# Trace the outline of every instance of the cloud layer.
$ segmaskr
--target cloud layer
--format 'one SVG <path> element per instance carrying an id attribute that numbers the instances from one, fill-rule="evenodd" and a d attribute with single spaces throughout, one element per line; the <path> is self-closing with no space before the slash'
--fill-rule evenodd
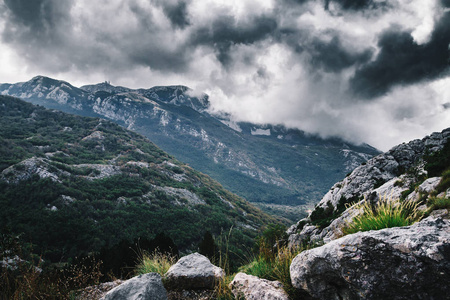
<path id="1" fill-rule="evenodd" d="M 19 74 L 30 77 L 40 73 L 82 84 L 111 79 L 113 83 L 135 87 L 146 87 L 165 84 L 183 84 L 211 94 L 212 110 L 229 112 L 238 120 L 281 123 L 323 136 L 337 135 L 354 142 L 367 142 L 385 150 L 397 143 L 421 136 L 450 125 L 450 80 L 449 55 L 450 33 L 450 2 L 446 0 L 364 0 L 360 1 L 342 0 L 227 0 L 130 0 L 93 1 L 87 0 L 5 0 L 0 4 L 1 62 L 4 67 L 0 74 L 1 82 L 11 82 Z"/>

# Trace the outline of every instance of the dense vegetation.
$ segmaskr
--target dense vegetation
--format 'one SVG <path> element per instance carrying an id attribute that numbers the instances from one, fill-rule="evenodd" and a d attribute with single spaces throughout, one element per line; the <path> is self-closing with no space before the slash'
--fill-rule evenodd
<path id="1" fill-rule="evenodd" d="M 228 236 L 229 247 L 235 258 L 243 257 L 251 247 L 258 230 L 264 223 L 277 221 L 221 187 L 217 182 L 177 161 L 159 149 L 145 138 L 108 121 L 92 118 L 79 117 L 34 106 L 14 98 L 0 96 L 0 109 L 0 227 L 10 231 L 31 246 L 33 252 L 43 257 L 46 263 L 72 261 L 75 257 L 99 252 L 103 249 L 111 249 L 124 242 L 130 243 L 139 238 L 151 240 L 162 232 L 173 241 L 180 251 L 195 250 L 207 230 L 216 236 Z"/>

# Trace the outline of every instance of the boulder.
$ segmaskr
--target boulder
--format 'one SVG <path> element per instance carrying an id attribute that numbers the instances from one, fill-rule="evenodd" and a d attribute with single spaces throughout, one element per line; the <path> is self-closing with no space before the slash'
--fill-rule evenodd
<path id="1" fill-rule="evenodd" d="M 220 268 L 213 265 L 208 258 L 198 253 L 193 253 L 180 259 L 177 263 L 172 266 L 165 275 L 165 280 L 166 286 L 170 289 L 185 290 L 200 289 L 214 289 L 215 283 L 224 278 L 225 272 Z"/>
<path id="2" fill-rule="evenodd" d="M 431 177 L 433 178 L 429 178 L 422 183 L 419 187 L 419 192 L 430 194 L 437 186 L 441 180 L 441 177 Z"/>
<path id="3" fill-rule="evenodd" d="M 283 289 L 283 287 L 281 283 L 277 281 L 270 281 L 265 279 L 261 279 L 255 276 L 249 275 L 242 273 L 238 273 L 230 284 L 230 287 L 236 299 L 255 300 L 288 300 L 289 298 L 287 294 Z"/>
<path id="4" fill-rule="evenodd" d="M 450 292 L 450 229 L 450 220 L 431 216 L 410 226 L 391 228 L 376 231 L 362 232 L 342 237 L 323 246 L 300 253 L 292 262 L 290 268 L 292 283 L 294 287 L 305 291 L 314 298 L 331 300 L 336 299 L 448 299 Z"/>
<path id="5" fill-rule="evenodd" d="M 167 300 L 167 293 L 163 285 L 162 280 L 160 275 L 156 273 L 149 273 L 137 276 L 130 279 L 118 286 L 109 291 L 101 300 L 142 300 L 146 299 L 159 300 Z"/>

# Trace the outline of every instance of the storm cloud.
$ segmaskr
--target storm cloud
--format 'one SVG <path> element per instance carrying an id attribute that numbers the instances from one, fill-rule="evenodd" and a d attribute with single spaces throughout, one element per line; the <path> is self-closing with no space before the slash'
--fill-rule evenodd
<path id="1" fill-rule="evenodd" d="M 0 3 L 0 63 L 4 66 L 0 73 L 0 82 L 11 82 L 13 77 L 27 80 L 38 73 L 80 84 L 109 80 L 116 84 L 137 87 L 170 84 L 184 84 L 196 90 L 209 93 L 213 112 L 226 111 L 237 120 L 265 123 L 280 123 L 324 136 L 340 136 L 354 142 L 367 142 L 384 149 L 396 143 L 449 126 L 449 84 L 450 0 L 365 0 L 361 1 L 339 0 L 243 0 L 229 1 L 207 0 L 114 0 L 108 1 L 72 0 L 5 0 Z M 384 128 L 390 128 L 388 137 Z"/>
<path id="2" fill-rule="evenodd" d="M 416 43 L 410 33 L 394 27 L 382 33 L 379 38 L 378 45 L 380 52 L 375 61 L 368 64 L 357 70 L 354 76 L 350 82 L 353 90 L 357 95 L 366 98 L 373 98 L 386 94 L 393 86 L 401 84 L 412 84 L 424 80 L 430 80 L 442 75 L 449 66 L 450 24 L 450 14 L 447 13 L 439 22 L 431 36 L 431 40 L 425 44 L 421 45 Z"/>

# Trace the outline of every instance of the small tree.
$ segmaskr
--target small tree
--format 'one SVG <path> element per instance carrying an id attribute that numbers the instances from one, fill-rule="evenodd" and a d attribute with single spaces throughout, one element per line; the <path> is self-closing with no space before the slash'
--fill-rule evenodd
<path id="1" fill-rule="evenodd" d="M 206 256 L 207 257 L 211 260 L 215 260 L 214 259 L 216 253 L 217 247 L 215 243 L 214 239 L 212 235 L 209 231 L 206 231 L 202 240 L 199 245 L 199 253 Z"/>

